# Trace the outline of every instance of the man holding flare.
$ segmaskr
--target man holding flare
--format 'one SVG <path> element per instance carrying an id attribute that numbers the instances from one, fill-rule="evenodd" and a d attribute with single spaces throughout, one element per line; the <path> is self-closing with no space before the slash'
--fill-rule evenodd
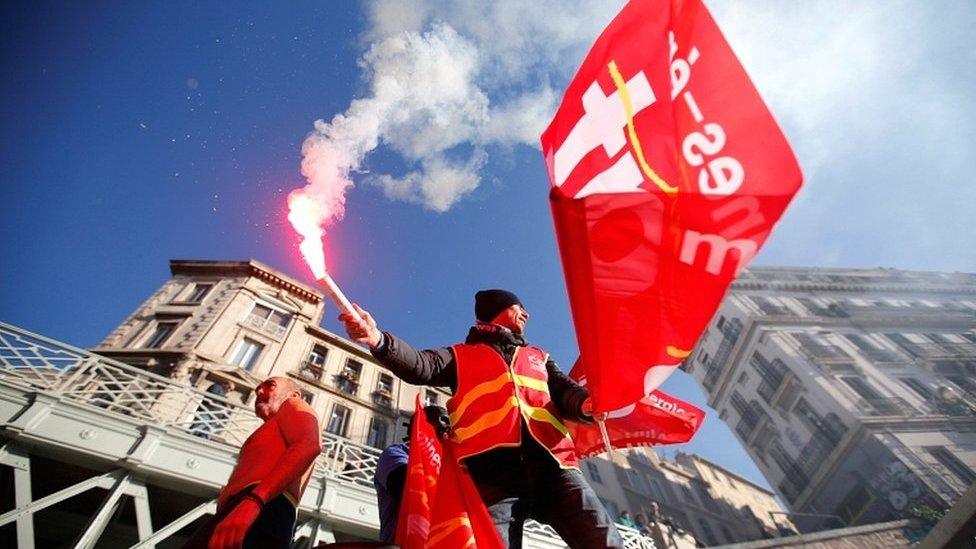
<path id="1" fill-rule="evenodd" d="M 453 395 L 447 404 L 451 425 L 451 438 L 458 459 L 470 473 L 503 542 L 510 547 L 521 547 L 523 520 L 530 518 L 551 525 L 571 547 L 623 547 L 622 538 L 593 490 L 588 485 L 579 469 L 574 445 L 563 420 L 591 422 L 592 406 L 587 390 L 570 379 L 543 350 L 526 344 L 523 331 L 530 316 L 517 296 L 503 289 L 480 290 L 475 297 L 475 322 L 464 343 L 447 347 L 418 351 L 394 335 L 380 330 L 371 315 L 357 305 L 353 306 L 360 319 L 345 311 L 340 317 L 350 338 L 369 347 L 375 359 L 407 383 L 451 388 Z"/>

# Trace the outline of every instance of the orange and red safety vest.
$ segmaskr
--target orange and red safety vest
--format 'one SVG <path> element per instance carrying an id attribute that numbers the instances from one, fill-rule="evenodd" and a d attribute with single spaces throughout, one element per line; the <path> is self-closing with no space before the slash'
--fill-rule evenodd
<path id="1" fill-rule="evenodd" d="M 529 432 L 554 458 L 564 468 L 576 468 L 578 464 L 573 442 L 566 427 L 559 418 L 548 389 L 546 363 L 549 355 L 540 349 L 528 346 L 517 348 L 510 364 L 506 364 L 501 355 L 486 344 L 460 344 L 452 347 L 457 365 L 457 388 L 454 395 L 447 403 L 453 433 L 452 437 L 457 446 L 456 455 L 459 460 L 500 447 L 513 447 L 521 445 L 522 421 L 526 424 Z"/>

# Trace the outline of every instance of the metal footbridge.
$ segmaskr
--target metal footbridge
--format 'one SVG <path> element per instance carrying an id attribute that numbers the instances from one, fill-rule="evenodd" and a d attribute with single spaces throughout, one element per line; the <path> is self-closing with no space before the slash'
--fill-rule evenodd
<path id="1" fill-rule="evenodd" d="M 188 385 L 0 322 L 0 529 L 0 546 L 33 547 L 179 547 L 205 516 L 215 512 L 215 496 L 231 473 L 240 445 L 261 422 L 251 410 L 241 404 L 194 389 Z M 379 527 L 376 499 L 371 480 L 381 451 L 323 432 L 322 451 L 315 463 L 313 476 L 300 504 L 295 547 L 308 548 L 327 542 L 376 538 Z M 549 527 L 529 521 L 526 525 L 524 546 L 539 548 L 566 547 Z M 621 528 L 628 549 L 652 549 L 654 543 L 634 530 Z"/>

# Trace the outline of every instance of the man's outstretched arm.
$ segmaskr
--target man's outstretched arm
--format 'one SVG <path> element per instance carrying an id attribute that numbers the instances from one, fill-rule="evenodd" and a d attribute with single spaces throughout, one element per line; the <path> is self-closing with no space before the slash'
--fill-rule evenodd
<path id="1" fill-rule="evenodd" d="M 384 366 L 404 381 L 411 384 L 456 388 L 456 362 L 452 351 L 448 348 L 417 350 L 401 339 L 387 332 L 383 332 L 383 346 L 371 351 L 374 357 Z"/>
<path id="2" fill-rule="evenodd" d="M 450 349 L 444 348 L 418 351 L 404 341 L 387 332 L 382 332 L 369 312 L 363 309 L 357 303 L 354 307 L 361 318 L 357 319 L 346 313 L 341 314 L 338 319 L 343 322 L 350 338 L 369 347 L 372 354 L 381 364 L 402 380 L 410 384 L 449 387 L 453 390 L 456 386 L 456 361 Z"/>
<path id="3" fill-rule="evenodd" d="M 237 548 L 241 547 L 247 531 L 262 511 L 263 506 L 260 502 L 267 503 L 285 491 L 288 487 L 306 473 L 321 450 L 319 435 L 318 421 L 314 413 L 308 405 L 298 397 L 290 397 L 284 401 L 273 420 L 277 422 L 287 448 L 268 475 L 258 483 L 250 493 L 251 497 L 244 498 L 218 525 L 213 534 L 209 545 L 210 549 Z"/>

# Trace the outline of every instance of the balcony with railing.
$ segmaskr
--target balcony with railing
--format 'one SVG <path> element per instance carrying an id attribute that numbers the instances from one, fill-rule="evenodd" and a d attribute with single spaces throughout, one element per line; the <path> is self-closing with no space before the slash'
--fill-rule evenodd
<path id="1" fill-rule="evenodd" d="M 285 336 L 287 332 L 287 323 L 283 324 L 279 322 L 278 318 L 273 316 L 269 318 L 266 318 L 254 313 L 250 313 L 244 319 L 243 324 L 269 334 L 279 339 Z"/>
<path id="2" fill-rule="evenodd" d="M 832 361 L 850 361 L 851 357 L 842 349 L 838 346 L 826 344 L 804 344 L 800 346 L 801 351 L 809 358 L 815 362 L 820 363 L 829 363 Z"/>
<path id="3" fill-rule="evenodd" d="M 932 359 L 973 359 L 976 355 L 976 344 L 970 343 L 916 343 L 912 342 L 903 345 L 906 351 L 919 358 Z"/>
<path id="4" fill-rule="evenodd" d="M 304 379 L 317 383 L 322 380 L 324 373 L 324 368 L 322 364 L 319 364 L 309 360 L 305 360 L 301 364 L 298 369 L 294 371 L 295 374 Z"/>
<path id="5" fill-rule="evenodd" d="M 903 399 L 898 397 L 886 397 L 884 398 L 859 398 L 854 401 L 855 407 L 861 413 L 872 416 L 907 416 L 917 414 L 916 410 Z"/>
<path id="6" fill-rule="evenodd" d="M 186 384 L 40 336 L 0 322 L 0 432 L 8 444 L 0 449 L 0 464 L 19 468 L 15 445 L 37 451 L 50 447 L 51 453 L 78 463 L 91 463 L 93 468 L 126 465 L 34 501 L 30 495 L 30 478 L 15 474 L 17 498 L 15 510 L 0 514 L 0 527 L 17 522 L 18 546 L 31 547 L 37 513 L 86 490 L 103 487 L 110 490 L 110 501 L 116 501 L 143 478 L 164 483 L 169 490 L 187 489 L 189 493 L 216 492 L 232 470 L 240 444 L 262 423 L 246 406 L 190 387 Z M 323 432 L 322 452 L 315 462 L 312 478 L 300 505 L 296 536 L 310 547 L 327 539 L 324 535 L 336 526 L 365 537 L 377 535 L 378 523 L 372 480 L 381 451 Z M 165 525 L 151 523 L 148 511 L 136 513 L 139 541 L 133 547 L 154 547 L 216 508 L 211 499 Z M 114 517 L 108 502 L 102 509 L 94 509 L 88 526 L 81 538 L 93 546 Z M 564 547 L 555 533 L 547 526 L 528 522 L 525 535 L 537 547 Z M 632 530 L 621 528 L 627 549 L 653 549 L 653 542 Z M 144 483 L 141 491 L 132 492 L 150 508 L 153 491 L 146 495 Z"/>
<path id="7" fill-rule="evenodd" d="M 965 308 L 912 306 L 899 306 L 880 302 L 862 305 L 847 302 L 840 307 L 852 318 L 863 320 L 886 320 L 897 319 L 904 322 L 910 322 L 914 321 L 925 322 L 939 321 L 952 323 L 970 321 L 974 320 L 974 313 Z"/>
<path id="8" fill-rule="evenodd" d="M 767 297 L 761 296 L 755 296 L 751 298 L 755 305 L 764 316 L 797 316 L 794 312 L 786 306 Z"/>
<path id="9" fill-rule="evenodd" d="M 956 418 L 968 418 L 976 416 L 976 408 L 971 404 L 959 398 L 955 399 L 937 400 L 929 404 L 934 413 Z"/>
<path id="10" fill-rule="evenodd" d="M 392 395 L 390 391 L 382 388 L 378 388 L 372 393 L 371 398 L 372 402 L 376 405 L 383 408 L 392 408 L 393 404 Z"/>
<path id="11" fill-rule="evenodd" d="M 862 347 L 857 352 L 863 356 L 869 361 L 873 363 L 887 364 L 892 363 L 904 363 L 907 359 L 904 358 L 895 351 L 889 349 Z"/>
<path id="12" fill-rule="evenodd" d="M 347 371 L 343 371 L 335 376 L 335 384 L 338 389 L 343 392 L 350 395 L 356 395 L 359 387 L 359 376 L 351 372 Z"/>
<path id="13" fill-rule="evenodd" d="M 809 305 L 805 304 L 810 313 L 816 316 L 828 318 L 845 318 L 849 317 L 848 312 L 844 310 L 841 306 L 836 303 L 832 303 L 826 307 L 815 305 L 817 304 Z"/>

